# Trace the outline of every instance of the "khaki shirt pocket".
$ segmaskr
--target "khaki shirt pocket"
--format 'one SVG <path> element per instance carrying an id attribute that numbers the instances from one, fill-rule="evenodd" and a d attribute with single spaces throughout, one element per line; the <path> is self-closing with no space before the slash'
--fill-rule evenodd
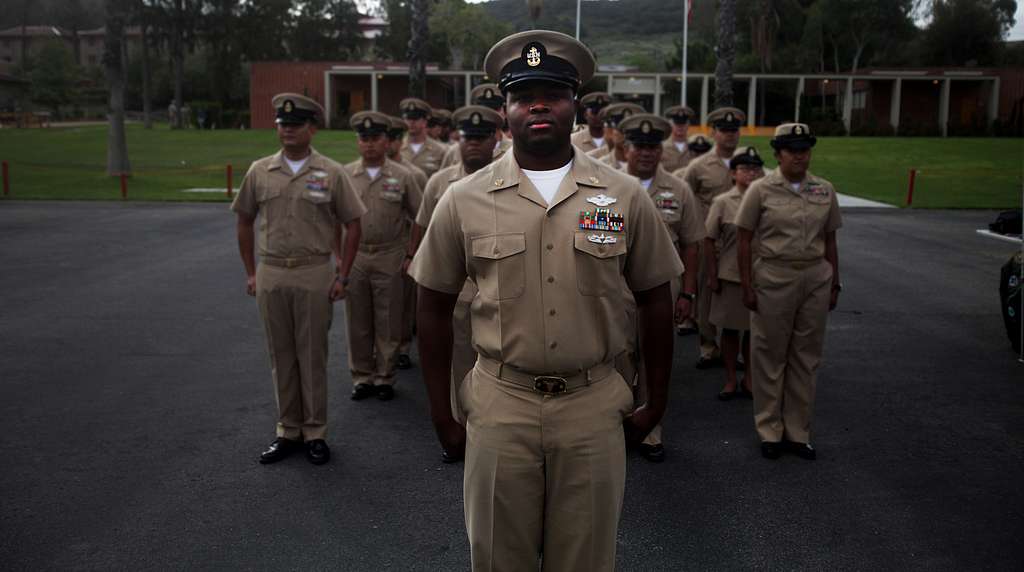
<path id="1" fill-rule="evenodd" d="M 500 233 L 471 238 L 474 275 L 481 295 L 493 300 L 507 300 L 520 297 L 525 289 L 525 255 L 526 248 L 525 233 Z"/>
<path id="2" fill-rule="evenodd" d="M 577 281 L 579 292 L 584 295 L 605 297 L 617 295 L 623 291 L 624 283 L 621 273 L 620 257 L 626 253 L 625 235 L 603 233 L 599 231 L 575 232 L 574 241 Z M 614 243 L 596 242 L 590 238 L 600 236 L 615 238 Z"/>
<path id="3" fill-rule="evenodd" d="M 330 221 L 332 219 L 331 204 L 331 195 L 329 191 L 325 190 L 321 191 L 307 189 L 302 191 L 300 198 L 296 207 L 299 216 L 303 219 L 314 224 Z"/>

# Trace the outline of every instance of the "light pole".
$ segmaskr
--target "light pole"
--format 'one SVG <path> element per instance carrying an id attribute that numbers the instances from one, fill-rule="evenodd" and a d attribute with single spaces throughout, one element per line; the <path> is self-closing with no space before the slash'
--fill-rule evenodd
<path id="1" fill-rule="evenodd" d="M 580 28 L 581 8 L 581 4 L 582 0 L 577 0 L 576 23 L 576 32 L 575 37 L 578 41 L 580 38 Z"/>

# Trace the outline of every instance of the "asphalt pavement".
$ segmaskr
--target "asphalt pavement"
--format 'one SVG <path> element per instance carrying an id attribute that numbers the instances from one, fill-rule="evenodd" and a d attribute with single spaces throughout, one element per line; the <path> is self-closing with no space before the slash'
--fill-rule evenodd
<path id="1" fill-rule="evenodd" d="M 441 465 L 418 368 L 401 373 L 394 402 L 350 402 L 342 307 L 337 307 L 331 333 L 329 435 L 333 458 L 327 466 L 313 467 L 300 454 L 270 467 L 256 464 L 258 453 L 272 440 L 276 408 L 255 300 L 246 296 L 231 214 L 225 205 L 3 201 L 0 206 L 0 562 L 5 570 L 466 570 L 470 561 L 461 502 L 462 466 Z M 824 365 L 820 371 L 814 432 L 819 458 L 813 464 L 789 455 L 774 463 L 760 458 L 748 400 L 717 401 L 724 370 L 696 371 L 696 339 L 677 337 L 670 407 L 665 423 L 667 462 L 654 466 L 632 452 L 617 552 L 620 570 L 778 569 L 787 570 L 1020 570 L 1024 559 L 1024 370 L 1010 349 L 999 314 L 997 274 L 1015 247 L 974 234 L 995 216 L 993 212 L 846 209 L 839 241 L 844 292 L 830 320 Z"/>

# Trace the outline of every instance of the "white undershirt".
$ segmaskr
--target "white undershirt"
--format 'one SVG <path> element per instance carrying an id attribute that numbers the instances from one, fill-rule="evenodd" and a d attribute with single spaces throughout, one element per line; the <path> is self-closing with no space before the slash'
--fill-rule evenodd
<path id="1" fill-rule="evenodd" d="M 645 190 L 649 190 L 649 187 L 653 181 L 653 176 L 652 178 L 641 180 L 640 183 L 643 187 Z"/>
<path id="2" fill-rule="evenodd" d="M 413 152 L 413 154 L 418 154 L 423 146 L 425 144 L 421 143 L 416 143 L 410 142 L 409 145 Z"/>
<path id="3" fill-rule="evenodd" d="M 366 167 L 365 169 L 371 181 L 376 179 L 380 171 L 381 167 Z"/>
<path id="4" fill-rule="evenodd" d="M 298 161 L 293 161 L 284 156 L 286 162 L 291 170 L 292 174 L 297 174 L 303 168 L 307 161 L 309 157 L 308 156 Z"/>
<path id="5" fill-rule="evenodd" d="M 568 174 L 571 170 L 573 163 L 572 159 L 566 165 L 558 169 L 545 171 L 536 171 L 521 169 L 549 205 L 553 200 L 562 181 Z"/>
<path id="6" fill-rule="evenodd" d="M 722 160 L 724 165 L 728 168 L 730 168 L 730 161 L 729 159 L 725 159 L 723 158 Z"/>
<path id="7" fill-rule="evenodd" d="M 597 148 L 603 147 L 604 145 L 604 138 L 602 137 L 600 138 L 592 138 L 592 140 L 594 144 Z"/>
<path id="8" fill-rule="evenodd" d="M 674 144 L 677 149 L 680 153 L 684 152 L 686 149 L 687 144 L 684 142 L 674 142 Z"/>

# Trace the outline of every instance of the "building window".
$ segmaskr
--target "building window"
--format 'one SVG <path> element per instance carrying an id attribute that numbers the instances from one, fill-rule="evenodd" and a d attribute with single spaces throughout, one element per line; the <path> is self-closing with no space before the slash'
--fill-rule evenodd
<path id="1" fill-rule="evenodd" d="M 867 91 L 860 91 L 853 94 L 852 104 L 852 108 L 860 110 L 866 108 L 867 98 Z"/>

